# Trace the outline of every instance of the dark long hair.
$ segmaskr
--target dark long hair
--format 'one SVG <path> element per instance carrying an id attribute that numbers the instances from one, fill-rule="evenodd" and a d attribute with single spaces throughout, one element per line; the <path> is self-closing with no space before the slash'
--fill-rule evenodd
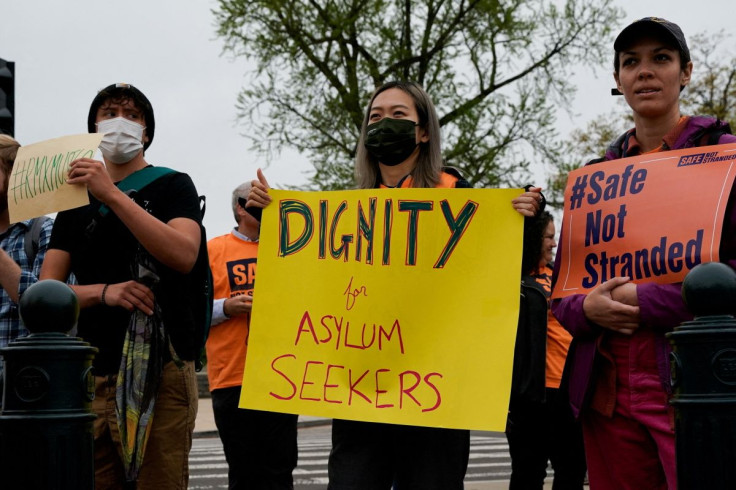
<path id="1" fill-rule="evenodd" d="M 431 188 L 435 186 L 439 180 L 442 167 L 442 162 L 439 119 L 434 106 L 429 96 L 419 84 L 409 81 L 396 81 L 386 83 L 377 89 L 373 94 L 367 107 L 361 130 L 356 156 L 355 175 L 357 187 L 361 189 L 375 188 L 380 181 L 378 162 L 373 159 L 365 148 L 364 141 L 367 127 L 369 123 L 370 113 L 373 101 L 381 93 L 392 88 L 400 89 L 410 95 L 414 102 L 419 119 L 418 124 L 425 130 L 429 140 L 425 143 L 420 143 L 420 150 L 415 168 L 412 172 L 412 187 Z"/>
<path id="2" fill-rule="evenodd" d="M 534 217 L 525 218 L 524 225 L 524 229 L 522 259 L 522 275 L 533 274 L 538 271 L 540 262 L 542 257 L 542 248 L 544 241 L 544 233 L 549 223 L 553 220 L 553 216 L 546 210 Z"/>

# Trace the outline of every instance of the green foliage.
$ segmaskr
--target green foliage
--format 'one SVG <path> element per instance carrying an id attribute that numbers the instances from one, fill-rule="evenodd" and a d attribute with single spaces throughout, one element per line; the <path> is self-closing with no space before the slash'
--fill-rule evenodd
<path id="1" fill-rule="evenodd" d="M 736 124 L 736 56 L 728 56 L 733 50 L 733 45 L 724 31 L 713 33 L 700 33 L 693 36 L 690 42 L 694 67 L 691 83 L 683 93 L 681 101 L 681 106 L 684 113 L 710 115 Z"/>
<path id="2" fill-rule="evenodd" d="M 447 164 L 458 167 L 477 186 L 517 185 L 535 180 L 526 175 L 531 156 L 545 160 L 555 158 L 560 150 L 555 129 L 556 107 L 566 107 L 572 94 L 570 67 L 581 58 L 594 65 L 610 55 L 610 26 L 615 25 L 621 11 L 611 6 L 611 0 L 580 0 L 554 1 L 530 0 L 220 0 L 214 14 L 226 51 L 254 62 L 256 67 L 238 98 L 239 111 L 248 123 L 251 146 L 269 158 L 288 146 L 308 157 L 315 169 L 309 188 L 338 189 L 353 187 L 353 162 L 364 109 L 374 88 L 389 80 L 404 79 L 420 82 L 436 102 L 443 129 L 443 151 Z"/>
<path id="3" fill-rule="evenodd" d="M 602 157 L 610 143 L 625 131 L 633 126 L 633 119 L 622 97 L 619 101 L 619 110 L 611 113 L 602 115 L 591 121 L 584 129 L 578 128 L 572 131 L 568 141 L 563 143 L 564 151 L 559 158 L 552 163 L 553 170 L 548 181 L 545 194 L 549 205 L 557 209 L 562 209 L 565 189 L 569 172 L 582 166 L 589 161 L 596 158 Z"/>

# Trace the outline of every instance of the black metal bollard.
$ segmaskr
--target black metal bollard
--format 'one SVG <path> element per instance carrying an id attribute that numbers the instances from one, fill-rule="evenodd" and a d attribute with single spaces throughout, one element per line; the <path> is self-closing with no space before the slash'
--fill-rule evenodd
<path id="1" fill-rule="evenodd" d="M 675 421 L 678 486 L 679 490 L 704 489 L 715 490 L 736 488 L 736 317 L 736 272 L 723 263 L 706 263 L 697 266 L 686 276 L 682 290 L 683 297 L 694 317 L 693 321 L 684 323 L 667 335 L 673 347 L 671 358 L 671 371 L 673 394 L 671 402 L 675 409 Z"/>
<path id="2" fill-rule="evenodd" d="M 92 423 L 95 417 L 91 410 L 91 402 L 94 397 L 94 379 L 92 373 L 92 360 L 97 349 L 80 339 L 71 337 L 66 334 L 76 323 L 79 312 L 78 300 L 72 289 L 60 281 L 44 280 L 32 285 L 23 295 L 20 302 L 20 314 L 31 335 L 13 341 L 0 351 L 5 360 L 2 410 L 0 414 L 0 486 L 4 489 L 56 489 L 71 490 L 94 488 L 94 457 Z"/>

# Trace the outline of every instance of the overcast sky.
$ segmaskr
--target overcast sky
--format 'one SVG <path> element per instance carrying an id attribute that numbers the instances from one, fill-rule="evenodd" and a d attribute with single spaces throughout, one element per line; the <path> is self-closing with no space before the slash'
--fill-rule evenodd
<path id="1" fill-rule="evenodd" d="M 105 0 L 3 0 L 0 34 L 0 58 L 16 62 L 16 112 L 15 135 L 22 145 L 86 131 L 86 119 L 90 103 L 99 89 L 116 82 L 128 82 L 140 88 L 152 102 L 156 117 L 155 139 L 146 154 L 147 161 L 155 165 L 168 166 L 189 173 L 200 193 L 207 196 L 206 226 L 210 237 L 225 233 L 234 225 L 229 200 L 232 189 L 241 182 L 252 179 L 262 160 L 248 150 L 247 141 L 241 136 L 249 129 L 236 121 L 236 98 L 250 67 L 244 60 L 222 56 L 222 41 L 216 37 L 212 9 L 217 4 L 212 0 L 128 0 L 124 2 Z M 710 0 L 700 9 L 690 0 L 617 0 L 617 4 L 627 12 L 622 26 L 637 18 L 652 15 L 662 16 L 680 25 L 688 39 L 697 32 L 724 29 L 733 35 L 733 0 Z M 587 67 L 579 70 L 575 78 L 579 91 L 573 110 L 575 118 L 560 115 L 560 128 L 563 135 L 599 114 L 610 111 L 616 100 L 608 95 L 613 84 L 608 61 L 594 76 Z M 309 163 L 292 152 L 286 152 L 266 170 L 271 184 L 298 185 L 306 182 L 304 174 L 312 169 Z M 727 39 L 728 46 L 736 46 L 735 38 Z"/>

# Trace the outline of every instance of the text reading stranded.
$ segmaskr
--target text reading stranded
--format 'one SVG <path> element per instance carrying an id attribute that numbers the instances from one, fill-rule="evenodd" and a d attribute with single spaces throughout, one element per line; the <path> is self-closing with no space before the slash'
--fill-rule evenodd
<path id="1" fill-rule="evenodd" d="M 636 280 L 647 279 L 672 272 L 680 272 L 685 266 L 688 270 L 701 262 L 701 253 L 704 230 L 697 230 L 695 237 L 685 243 L 676 241 L 668 244 L 667 237 L 661 237 L 658 243 L 651 246 L 614 256 L 605 251 L 588 253 L 585 257 L 584 262 L 587 275 L 582 283 L 585 288 L 593 288 L 613 277 L 625 276 Z M 598 171 L 591 174 L 589 183 L 586 175 L 580 176 L 574 184 L 570 201 L 571 209 L 578 207 L 584 198 L 590 204 L 594 205 L 602 201 L 609 201 L 640 193 L 645 187 L 647 175 L 646 169 L 641 168 L 632 173 L 633 165 L 628 165 L 621 174 Z M 617 213 L 603 215 L 601 210 L 591 211 L 586 216 L 585 246 L 596 245 L 601 241 L 606 242 L 625 238 L 625 219 L 627 215 L 626 204 L 621 204 Z"/>

